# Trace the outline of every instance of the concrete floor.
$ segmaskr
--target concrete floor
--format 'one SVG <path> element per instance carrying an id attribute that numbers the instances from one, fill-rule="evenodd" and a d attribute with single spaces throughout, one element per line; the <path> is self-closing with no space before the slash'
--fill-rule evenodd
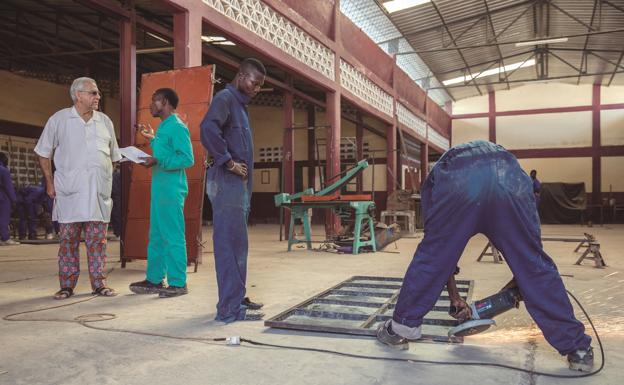
<path id="1" fill-rule="evenodd" d="M 12 322 L 1 320 L 0 328 L 0 384 L 283 384 L 473 384 L 560 384 L 565 380 L 531 375 L 498 368 L 471 366 L 467 367 L 367 360 L 325 354 L 246 345 L 230 347 L 220 343 L 172 339 L 89 329 L 73 322 Z M 115 262 L 107 265 L 114 268 L 109 277 L 109 284 L 121 294 L 113 298 L 98 298 L 71 306 L 22 315 L 15 318 L 27 320 L 56 319 L 69 321 L 80 315 L 111 312 L 116 319 L 91 324 L 95 326 L 187 337 L 222 337 L 238 335 L 261 342 L 335 350 L 364 355 L 447 361 L 471 361 L 499 363 L 564 375 L 570 374 L 565 361 L 545 340 L 522 307 L 497 318 L 499 327 L 485 334 L 467 338 L 464 344 L 412 343 L 408 352 L 388 351 L 372 338 L 268 329 L 260 322 L 242 322 L 226 325 L 214 321 L 217 292 L 209 231 L 204 234 L 207 246 L 199 272 L 189 274 L 190 295 L 169 299 L 135 295 L 129 292 L 128 283 L 144 279 L 145 262 L 132 262 L 124 270 Z M 369 275 L 402 277 L 420 238 L 399 240 L 397 250 L 391 244 L 386 250 L 400 253 L 371 253 L 357 256 L 298 250 L 287 254 L 285 242 L 277 242 L 277 225 L 258 225 L 250 228 L 248 294 L 254 299 L 265 303 L 265 313 L 270 317 L 354 275 Z M 617 384 L 624 356 L 624 225 L 587 228 L 579 226 L 545 225 L 543 235 L 581 235 L 585 230 L 597 236 L 608 268 L 596 269 L 590 261 L 582 266 L 575 266 L 574 243 L 545 242 L 546 250 L 556 261 L 568 289 L 577 295 L 590 314 L 603 341 L 608 359 L 604 371 L 581 381 L 585 384 Z M 0 247 L 0 314 L 4 316 L 17 312 L 65 304 L 90 297 L 88 278 L 84 272 L 77 288 L 77 295 L 66 301 L 54 301 L 50 296 L 59 288 L 56 273 L 56 245 L 28 246 Z M 512 277 L 506 265 L 475 261 L 485 243 L 485 237 L 477 236 L 470 241 L 460 262 L 462 278 L 475 280 L 475 298 L 491 295 Z M 118 260 L 118 242 L 109 242 L 109 262 Z M 601 362 L 596 348 L 596 364 Z M 578 309 L 577 316 L 587 322 Z M 315 228 L 319 236 L 323 229 Z"/>

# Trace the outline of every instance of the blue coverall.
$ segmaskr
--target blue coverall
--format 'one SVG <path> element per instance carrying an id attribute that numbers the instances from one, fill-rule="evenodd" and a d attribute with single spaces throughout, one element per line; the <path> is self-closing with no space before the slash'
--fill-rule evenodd
<path id="1" fill-rule="evenodd" d="M 172 114 L 159 124 L 155 137 L 151 141 L 153 156 L 158 161 L 152 170 L 150 213 L 149 242 L 147 252 L 147 264 L 146 279 L 155 284 L 160 284 L 166 275 L 168 285 L 178 287 L 185 287 L 186 280 L 187 253 L 185 235 L 184 203 L 188 192 L 188 184 L 185 169 L 195 164 L 189 130 L 176 114 Z"/>
<path id="2" fill-rule="evenodd" d="M 37 210 L 37 206 L 41 206 L 45 210 L 47 210 L 47 195 L 44 187 L 40 186 L 26 186 L 18 190 L 18 199 L 17 206 L 19 218 L 19 238 L 24 239 L 27 234 L 29 238 L 36 238 Z"/>
<path id="3" fill-rule="evenodd" d="M 451 148 L 439 160 L 426 180 L 422 189 L 422 203 L 425 225 L 425 235 L 418 247 L 406 273 L 393 317 L 394 321 L 409 327 L 417 327 L 422 324 L 424 315 L 432 309 L 448 278 L 452 274 L 469 239 L 477 233 L 483 233 L 505 257 L 518 285 L 528 311 L 543 333 L 547 341 L 563 355 L 589 347 L 592 339 L 585 334 L 583 324 L 576 319 L 555 263 L 542 249 L 540 224 L 535 205 L 535 199 L 530 178 L 520 167 L 515 157 L 500 146 L 486 141 L 475 141 Z"/>
<path id="4" fill-rule="evenodd" d="M 247 108 L 250 98 L 229 83 L 225 89 L 215 95 L 201 124 L 201 141 L 215 161 L 207 172 L 206 192 L 212 204 L 213 214 L 213 237 L 215 264 L 219 296 L 216 319 L 227 323 L 244 319 L 246 312 L 246 306 L 241 304 L 245 298 L 248 248 L 247 222 L 249 214 L 252 190 L 253 162 L 253 139 Z M 230 160 L 247 164 L 248 173 L 245 179 L 227 170 L 226 163 Z"/>
<path id="5" fill-rule="evenodd" d="M 12 205 L 16 203 L 17 200 L 9 169 L 4 164 L 0 163 L 0 241 L 4 242 L 9 239 L 9 227 Z"/>

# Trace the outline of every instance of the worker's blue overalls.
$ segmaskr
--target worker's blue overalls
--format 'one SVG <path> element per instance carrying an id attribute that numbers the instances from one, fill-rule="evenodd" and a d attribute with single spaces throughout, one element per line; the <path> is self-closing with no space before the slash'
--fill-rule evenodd
<path id="1" fill-rule="evenodd" d="M 4 164 L 0 163 L 0 241 L 4 242 L 9 239 L 9 226 L 12 206 L 16 201 L 16 196 L 9 169 Z"/>
<path id="2" fill-rule="evenodd" d="M 207 113 L 201 124 L 201 141 L 215 161 L 207 172 L 206 192 L 212 204 L 213 216 L 213 236 L 215 263 L 219 295 L 216 320 L 228 322 L 244 319 L 247 308 L 242 304 L 245 294 L 248 249 L 247 222 L 250 209 L 253 169 L 253 138 L 246 106 L 251 99 L 236 89 L 233 85 L 228 84 L 225 89 L 215 95 Z M 247 164 L 248 175 L 245 179 L 227 170 L 226 165 L 230 159 Z"/>
<path id="3" fill-rule="evenodd" d="M 19 219 L 19 223 L 18 227 L 20 239 L 24 239 L 27 235 L 31 239 L 35 239 L 37 230 L 36 228 L 37 222 L 37 209 L 39 205 L 45 210 L 47 210 L 47 204 L 45 187 L 39 186 L 27 186 L 18 190 L 17 203 L 17 208 Z"/>
<path id="4" fill-rule="evenodd" d="M 432 309 L 457 263 L 469 239 L 477 233 L 484 233 L 498 250 L 502 252 L 516 280 L 528 311 L 542 331 L 547 341 L 563 355 L 589 347 L 592 339 L 585 334 L 583 324 L 576 319 L 561 278 L 553 261 L 542 249 L 540 224 L 535 204 L 532 180 L 520 167 L 515 157 L 500 146 L 486 141 L 477 141 L 457 146 L 447 151 L 436 164 L 422 188 L 422 202 L 425 225 L 425 235 L 418 247 L 406 273 L 393 317 L 394 321 L 409 327 L 417 327 L 422 324 L 424 315 Z"/>

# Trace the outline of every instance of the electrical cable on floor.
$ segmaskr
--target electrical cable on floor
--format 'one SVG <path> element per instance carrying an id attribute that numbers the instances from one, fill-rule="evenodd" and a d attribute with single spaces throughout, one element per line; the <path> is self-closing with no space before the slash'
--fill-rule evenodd
<path id="1" fill-rule="evenodd" d="M 507 369 L 528 374 L 554 378 L 582 378 L 595 375 L 603 369 L 605 364 L 605 357 L 602 342 L 590 317 L 579 301 L 573 294 L 566 290 L 578 305 L 585 315 L 593 330 L 599 345 L 601 356 L 601 365 L 597 370 L 588 373 L 569 375 L 564 375 L 541 372 L 510 365 L 484 362 L 450 361 L 439 361 L 405 358 L 363 355 L 324 349 L 266 343 L 245 338 L 240 338 L 240 342 L 256 346 L 330 354 L 345 357 L 370 360 L 386 361 L 441 365 L 491 367 Z M 116 319 L 117 315 L 110 313 L 95 313 L 78 316 L 71 320 L 50 318 L 51 319 L 14 319 L 15 316 L 71 306 L 80 303 L 87 302 L 99 296 L 94 295 L 88 298 L 65 304 L 15 313 L 3 316 L 2 320 L 9 321 L 40 322 L 60 322 L 77 323 L 85 327 L 96 330 L 156 337 L 205 343 L 210 342 L 226 342 L 229 338 L 221 337 L 214 338 L 202 337 L 184 337 L 155 333 L 131 330 L 91 326 L 90 323 Z"/>

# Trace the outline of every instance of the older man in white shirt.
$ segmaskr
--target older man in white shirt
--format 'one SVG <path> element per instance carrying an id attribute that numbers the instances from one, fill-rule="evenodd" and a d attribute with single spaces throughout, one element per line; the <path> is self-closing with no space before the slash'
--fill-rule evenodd
<path id="1" fill-rule="evenodd" d="M 55 295 L 54 299 L 65 299 L 72 296 L 80 274 L 79 257 L 79 246 L 83 229 L 87 251 L 89 272 L 93 294 L 113 297 L 117 293 L 106 285 L 104 273 L 106 257 L 107 229 L 112 207 L 111 192 L 113 163 L 121 159 L 112 122 L 104 113 L 97 111 L 101 96 L 94 79 L 83 77 L 74 80 L 69 92 L 74 103 L 73 107 L 62 109 L 50 117 L 34 150 L 39 156 L 40 164 L 45 177 L 47 194 L 54 199 L 53 218 L 60 223 L 59 271 L 60 289 Z M 53 176 L 51 162 L 52 156 L 56 170 Z"/>

